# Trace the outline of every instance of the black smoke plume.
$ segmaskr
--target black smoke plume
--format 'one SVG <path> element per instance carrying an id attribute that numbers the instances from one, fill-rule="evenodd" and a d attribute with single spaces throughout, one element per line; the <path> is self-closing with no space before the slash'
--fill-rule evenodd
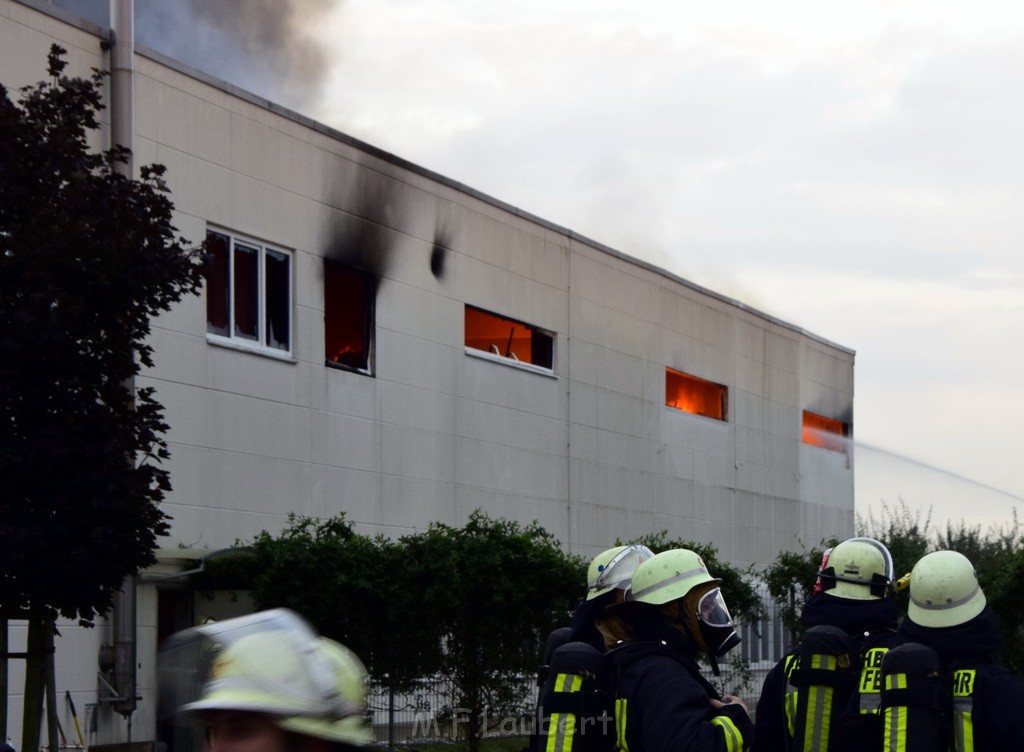
<path id="1" fill-rule="evenodd" d="M 312 104 L 321 91 L 329 66 L 330 52 L 309 33 L 319 27 L 342 0 L 135 0 L 135 32 L 136 42 L 272 101 L 300 111 Z M 109 26 L 109 0 L 53 0 L 53 4 L 104 27 Z"/>

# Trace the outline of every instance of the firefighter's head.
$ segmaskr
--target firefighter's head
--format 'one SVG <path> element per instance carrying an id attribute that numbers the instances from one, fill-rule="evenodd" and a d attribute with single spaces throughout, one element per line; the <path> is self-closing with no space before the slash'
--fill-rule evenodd
<path id="1" fill-rule="evenodd" d="M 641 564 L 634 574 L 629 595 L 632 603 L 644 604 L 648 614 L 656 613 L 690 636 L 698 648 L 710 657 L 715 668 L 714 658 L 722 656 L 740 642 L 719 586 L 722 580 L 712 577 L 699 554 L 687 549 L 673 549 L 659 553 Z"/>
<path id="2" fill-rule="evenodd" d="M 588 585 L 587 600 L 593 600 L 615 590 L 624 591 L 629 588 L 632 577 L 638 565 L 654 555 L 646 546 L 634 544 L 609 548 L 592 559 L 588 571 Z"/>
<path id="3" fill-rule="evenodd" d="M 317 752 L 366 746 L 374 740 L 365 719 L 365 668 L 358 658 L 341 644 L 317 635 L 293 613 L 278 610 L 267 613 L 281 617 L 264 622 L 250 616 L 200 627 L 194 631 L 207 640 L 205 665 L 210 666 L 197 699 L 182 705 L 179 711 L 205 725 L 209 752 L 275 752 L 279 749 Z M 239 622 L 239 629 L 231 628 L 234 621 Z"/>
<path id="4" fill-rule="evenodd" d="M 846 540 L 838 544 L 831 550 L 818 573 L 822 591 L 836 597 L 853 600 L 877 600 L 889 594 L 893 577 L 892 558 L 887 548 L 880 542 L 872 538 L 859 537 Z"/>
<path id="5" fill-rule="evenodd" d="M 923 627 L 937 628 L 957 626 L 975 618 L 984 610 L 987 601 L 978 581 L 976 570 L 968 558 L 956 551 L 944 550 L 928 554 L 918 561 L 911 572 L 909 588 L 910 596 L 907 617 L 914 623 Z"/>
<path id="6" fill-rule="evenodd" d="M 628 627 L 615 614 L 607 612 L 606 607 L 623 602 L 633 574 L 639 564 L 654 555 L 645 545 L 633 544 L 611 548 L 597 555 L 592 561 L 588 570 L 588 593 L 578 612 L 579 616 L 591 622 L 601 635 L 607 650 L 628 637 Z"/>

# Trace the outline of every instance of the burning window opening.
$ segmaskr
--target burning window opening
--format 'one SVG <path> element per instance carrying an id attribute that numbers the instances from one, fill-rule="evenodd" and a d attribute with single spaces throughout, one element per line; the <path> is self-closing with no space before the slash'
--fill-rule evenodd
<path id="1" fill-rule="evenodd" d="M 690 413 L 725 421 L 727 414 L 727 387 L 722 385 L 680 372 L 666 367 L 666 405 Z"/>
<path id="2" fill-rule="evenodd" d="M 216 337 L 242 342 L 277 351 L 291 352 L 291 319 L 292 255 L 285 251 L 274 249 L 218 231 L 210 230 L 207 234 L 207 257 L 205 270 L 207 305 L 207 333 Z"/>
<path id="3" fill-rule="evenodd" d="M 465 309 L 465 347 L 489 353 L 500 357 L 549 369 L 553 369 L 553 336 L 549 333 L 526 324 L 467 305 Z"/>
<path id="4" fill-rule="evenodd" d="M 341 366 L 366 373 L 370 373 L 370 366 L 375 296 L 374 278 L 369 274 L 334 261 L 325 259 L 324 275 L 325 325 L 325 358 L 327 363 Z"/>
<path id="5" fill-rule="evenodd" d="M 803 411 L 802 438 L 803 443 L 824 448 L 833 451 L 846 452 L 846 438 L 848 434 L 848 425 L 844 422 L 816 414 L 805 410 Z"/>

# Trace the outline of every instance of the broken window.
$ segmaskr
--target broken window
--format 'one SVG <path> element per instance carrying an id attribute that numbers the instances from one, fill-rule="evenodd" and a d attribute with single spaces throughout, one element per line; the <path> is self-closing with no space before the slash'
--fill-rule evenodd
<path id="1" fill-rule="evenodd" d="M 325 347 L 326 362 L 369 373 L 370 361 L 375 293 L 374 278 L 368 274 L 337 262 L 325 259 L 324 265 Z"/>
<path id="2" fill-rule="evenodd" d="M 691 413 L 726 421 L 727 409 L 727 387 L 719 384 L 683 373 L 666 367 L 666 405 Z"/>
<path id="3" fill-rule="evenodd" d="M 553 335 L 524 323 L 510 319 L 471 306 L 465 305 L 465 347 L 481 351 L 500 357 L 549 369 L 553 369 Z"/>
<path id="4" fill-rule="evenodd" d="M 834 451 L 846 452 L 846 437 L 848 433 L 848 427 L 846 423 L 810 412 L 803 410 L 802 442 Z"/>
<path id="5" fill-rule="evenodd" d="M 291 342 L 291 299 L 292 255 L 285 251 L 274 249 L 218 231 L 207 232 L 207 260 L 205 269 L 207 304 L 207 331 L 211 335 L 289 353 Z"/>

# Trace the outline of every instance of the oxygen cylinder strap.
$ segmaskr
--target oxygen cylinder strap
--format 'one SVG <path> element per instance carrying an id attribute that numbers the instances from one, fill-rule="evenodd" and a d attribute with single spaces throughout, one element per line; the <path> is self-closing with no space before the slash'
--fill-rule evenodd
<path id="1" fill-rule="evenodd" d="M 789 680 L 794 687 L 811 686 L 821 686 L 838 687 L 845 684 L 852 684 L 849 677 L 836 670 L 820 668 L 806 668 L 802 666 L 794 670 Z"/>
<path id="2" fill-rule="evenodd" d="M 881 705 L 882 709 L 890 707 L 910 707 L 943 710 L 942 693 L 938 686 L 918 686 L 896 689 L 884 689 L 881 693 Z"/>
<path id="3" fill-rule="evenodd" d="M 562 713 L 570 713 L 580 716 L 596 716 L 601 714 L 609 705 L 606 693 L 599 691 L 591 691 L 587 692 L 564 692 L 554 693 L 544 699 L 541 708 L 543 714 Z"/>

